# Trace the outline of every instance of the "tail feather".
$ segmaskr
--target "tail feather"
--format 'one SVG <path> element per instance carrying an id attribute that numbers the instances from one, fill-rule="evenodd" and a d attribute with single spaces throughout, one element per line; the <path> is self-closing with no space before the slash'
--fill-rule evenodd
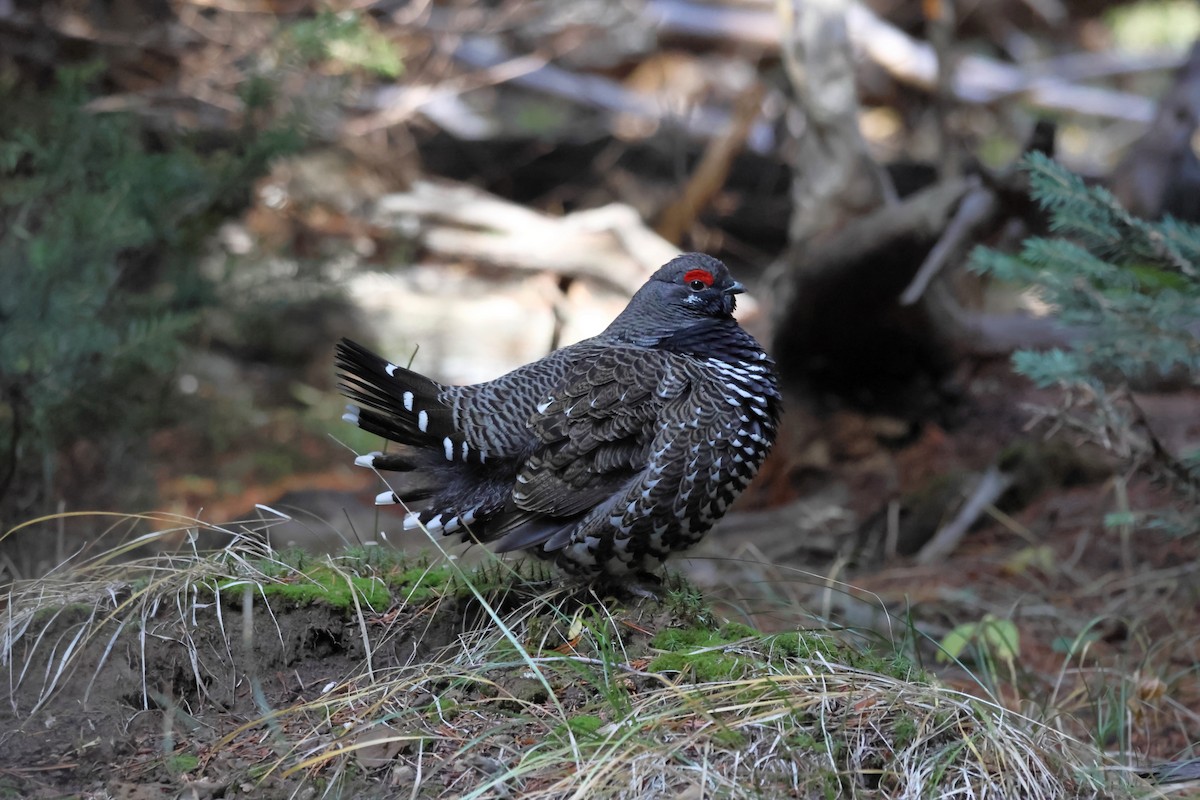
<path id="1" fill-rule="evenodd" d="M 427 500 L 436 495 L 439 487 L 426 486 L 424 487 L 409 487 L 403 491 L 403 497 L 390 489 L 378 494 L 376 498 L 376 505 L 402 505 L 406 507 L 410 507 L 422 501 Z M 413 514 L 431 514 L 434 512 L 428 511 L 415 512 L 409 511 Z"/>
<path id="2" fill-rule="evenodd" d="M 353 341 L 344 338 L 337 346 L 336 364 L 341 374 L 340 390 L 348 397 L 361 405 L 361 410 L 353 410 L 347 414 L 347 419 L 369 432 L 399 443 L 428 448 L 441 448 L 446 437 L 461 438 L 455 428 L 452 411 L 439 399 L 444 387 L 424 376 L 388 361 Z"/>
<path id="3" fill-rule="evenodd" d="M 497 552 L 507 552 L 537 548 L 546 552 L 561 549 L 569 538 L 556 546 L 551 546 L 551 541 L 567 538 L 583 515 L 578 515 L 566 518 L 558 518 L 530 515 L 519 524 L 512 527 L 500 537 L 496 531 L 489 531 L 488 540 L 497 539 L 493 549 Z"/>
<path id="4" fill-rule="evenodd" d="M 452 408 L 443 399 L 451 388 L 388 361 L 356 343 L 344 338 L 337 346 L 336 357 L 341 391 L 358 405 L 350 405 L 342 418 L 366 431 L 402 445 L 397 452 L 374 452 L 359 456 L 354 461 L 359 466 L 395 472 L 416 472 L 425 482 L 425 486 L 408 486 L 398 493 L 388 490 L 377 495 L 377 505 L 401 504 L 408 510 L 404 528 L 423 526 L 432 532 L 461 535 L 464 540 L 476 540 L 476 533 L 482 535 L 496 506 L 503 503 L 503 491 L 491 500 L 480 496 L 479 485 L 488 473 L 477 469 L 488 461 L 487 450 L 472 445 L 455 426 Z M 430 499 L 429 509 L 413 510 L 412 503 Z"/>
<path id="5" fill-rule="evenodd" d="M 408 472 L 418 469 L 419 465 L 413 453 L 409 452 L 401 453 L 384 453 L 375 451 L 364 455 L 358 456 L 355 460 L 355 465 L 379 470 L 395 472 Z"/>

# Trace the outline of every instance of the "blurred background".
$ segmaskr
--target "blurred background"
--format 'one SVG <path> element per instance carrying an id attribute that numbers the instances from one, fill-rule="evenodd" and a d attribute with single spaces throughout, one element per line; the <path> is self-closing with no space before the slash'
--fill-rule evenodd
<path id="1" fill-rule="evenodd" d="M 845 625 L 886 628 L 898 614 L 924 636 L 968 642 L 1014 698 L 1085 697 L 1107 744 L 1164 759 L 1188 754 L 1200 738 L 1196 492 L 1199 437 L 1195 262 L 1155 243 L 1200 239 L 1171 221 L 1199 218 L 1200 6 L 1186 0 L 929 0 L 914 2 L 823 0 L 496 0 L 482 3 L 387 0 L 0 0 L 0 532 L 0 571 L 6 580 L 34 577 L 97 541 L 141 532 L 133 513 L 153 509 L 179 514 L 178 534 L 156 546 L 223 546 L 222 526 L 323 552 L 399 530 L 399 517 L 371 506 L 379 478 L 350 464 L 380 443 L 343 423 L 332 367 L 332 343 L 348 335 L 447 383 L 483 381 L 602 329 L 654 269 L 681 249 L 720 256 L 750 288 L 738 314 L 778 360 L 788 394 L 783 433 L 759 480 L 680 570 L 764 628 L 793 626 L 796 605 Z M 1025 163 L 1037 163 L 1079 229 L 1109 236 L 1092 254 L 1005 261 L 1029 238 L 1062 231 L 1033 199 Z M 1108 194 L 1097 199 L 1029 154 L 1050 156 Z M 1141 228 L 1114 208 L 1168 227 Z"/>

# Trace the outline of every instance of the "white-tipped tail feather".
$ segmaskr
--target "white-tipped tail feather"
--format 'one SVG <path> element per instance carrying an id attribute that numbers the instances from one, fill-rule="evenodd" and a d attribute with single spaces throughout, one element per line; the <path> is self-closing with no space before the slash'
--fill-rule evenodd
<path id="1" fill-rule="evenodd" d="M 375 458 L 382 455 L 382 452 L 378 451 L 374 451 L 363 455 L 357 456 L 354 462 L 356 466 L 371 468 L 375 467 L 374 462 Z"/>

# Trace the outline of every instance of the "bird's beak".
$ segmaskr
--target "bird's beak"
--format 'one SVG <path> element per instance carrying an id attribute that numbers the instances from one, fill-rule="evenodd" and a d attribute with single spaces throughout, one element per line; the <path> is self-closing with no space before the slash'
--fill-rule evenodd
<path id="1" fill-rule="evenodd" d="M 732 284 L 723 290 L 723 294 L 732 295 L 743 293 L 746 291 L 745 287 L 741 282 L 735 281 Z"/>

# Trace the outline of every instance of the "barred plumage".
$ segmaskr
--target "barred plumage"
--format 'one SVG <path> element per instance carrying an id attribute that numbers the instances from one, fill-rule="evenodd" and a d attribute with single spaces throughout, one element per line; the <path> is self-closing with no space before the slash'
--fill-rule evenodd
<path id="1" fill-rule="evenodd" d="M 445 386 L 390 362 L 345 339 L 336 354 L 344 393 L 356 403 L 344 418 L 403 447 L 395 453 L 361 455 L 356 463 L 382 470 L 418 471 L 426 485 L 401 499 L 390 491 L 380 494 L 377 503 L 401 503 L 409 510 L 404 525 L 494 544 L 498 551 L 526 550 L 553 559 L 565 571 L 588 578 L 651 574 L 670 553 L 695 545 L 756 474 L 775 437 L 780 398 L 773 361 L 733 318 L 734 296 L 743 290 L 720 261 L 700 254 L 685 254 L 660 267 L 603 334 L 562 349 L 489 382 L 467 386 Z"/>

